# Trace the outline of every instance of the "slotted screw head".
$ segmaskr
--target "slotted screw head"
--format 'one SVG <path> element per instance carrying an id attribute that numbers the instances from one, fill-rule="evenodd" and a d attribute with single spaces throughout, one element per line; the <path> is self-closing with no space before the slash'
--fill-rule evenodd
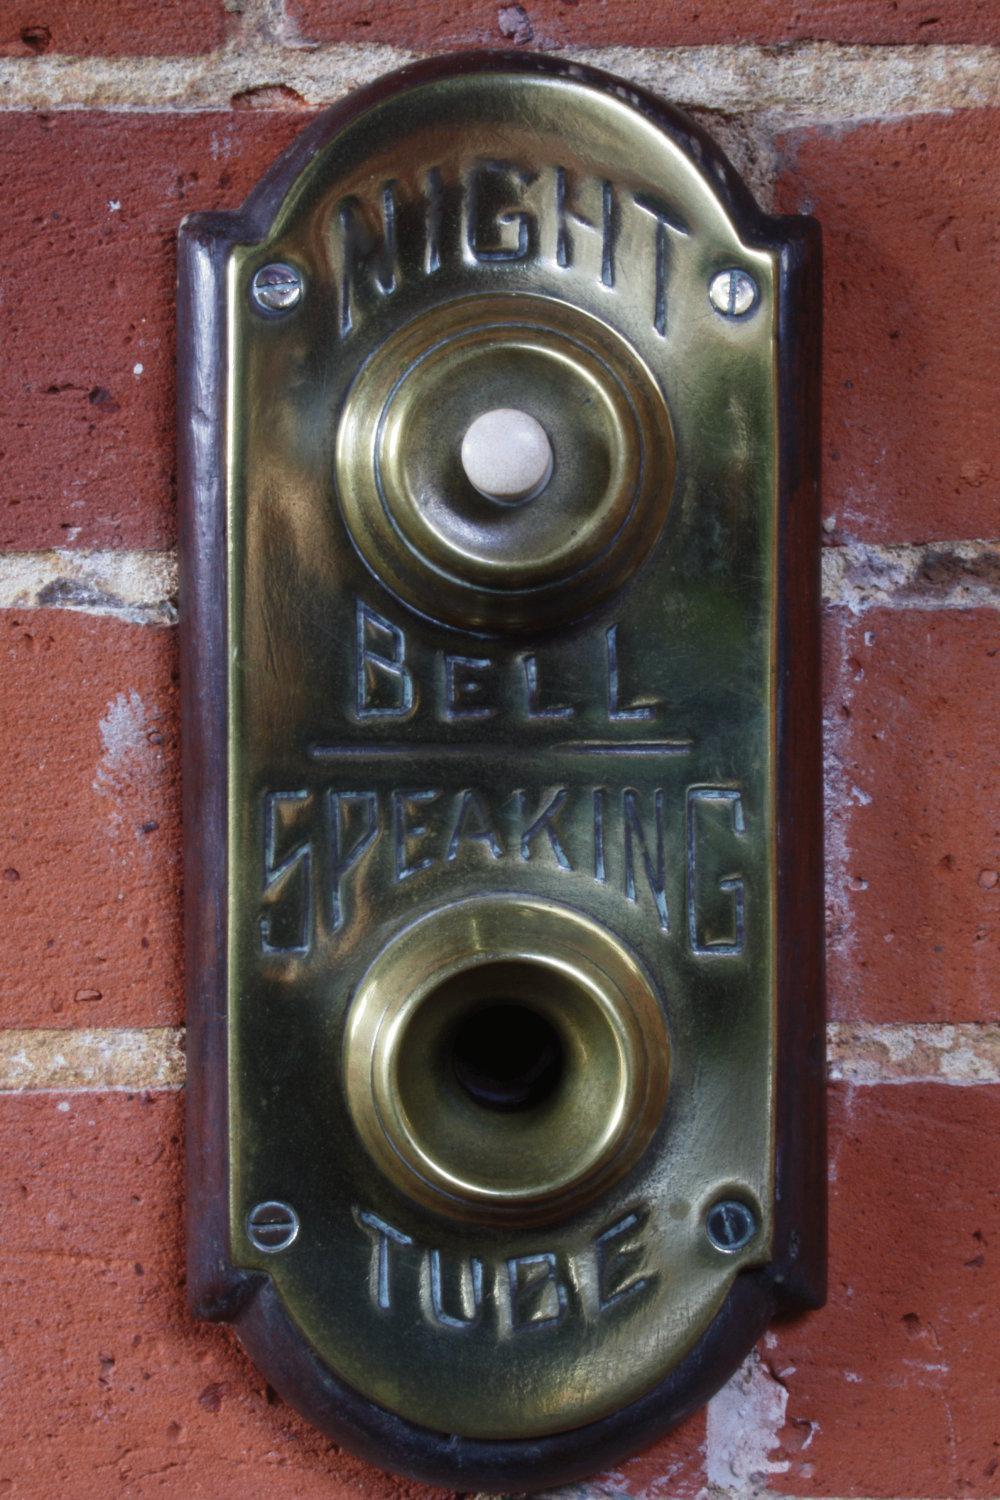
<path id="1" fill-rule="evenodd" d="M 258 1203 L 247 1215 L 246 1226 L 248 1238 L 255 1248 L 266 1253 L 276 1253 L 289 1247 L 298 1236 L 300 1225 L 298 1214 L 287 1204 L 274 1199 Z"/>
<path id="2" fill-rule="evenodd" d="M 735 1254 L 749 1244 L 757 1232 L 757 1222 L 753 1211 L 742 1201 L 735 1199 L 720 1199 L 710 1208 L 706 1217 L 706 1232 L 710 1241 L 715 1248 L 725 1254 Z"/>
<path id="3" fill-rule="evenodd" d="M 284 263 L 271 263 L 259 269 L 254 275 L 251 288 L 253 300 L 260 308 L 270 312 L 288 312 L 300 302 L 303 292 L 303 283 L 301 275 L 296 269 Z"/>
<path id="4" fill-rule="evenodd" d="M 734 319 L 742 318 L 752 311 L 758 300 L 758 287 L 753 278 L 745 271 L 738 268 L 731 268 L 719 272 L 712 278 L 709 288 L 709 300 L 717 312 L 726 317 Z"/>

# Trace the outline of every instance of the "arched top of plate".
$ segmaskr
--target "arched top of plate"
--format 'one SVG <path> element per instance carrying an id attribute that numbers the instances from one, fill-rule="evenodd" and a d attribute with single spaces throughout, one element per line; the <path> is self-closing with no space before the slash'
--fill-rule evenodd
<path id="1" fill-rule="evenodd" d="M 778 250 L 799 221 L 762 214 L 745 184 L 717 144 L 686 115 L 648 91 L 596 68 L 546 55 L 491 51 L 455 54 L 411 64 L 360 89 L 318 116 L 279 158 L 249 194 L 238 215 L 243 243 L 278 240 L 326 193 L 356 186 L 356 175 L 382 157 L 387 169 L 403 149 L 410 166 L 427 153 L 430 136 L 442 148 L 430 156 L 454 154 L 460 142 L 485 160 L 513 160 L 509 144 L 520 143 L 522 159 L 515 164 L 530 173 L 539 147 L 550 165 L 559 165 L 560 148 L 574 162 L 600 168 L 634 195 L 671 193 L 671 206 L 688 229 L 730 230 L 736 248 Z"/>

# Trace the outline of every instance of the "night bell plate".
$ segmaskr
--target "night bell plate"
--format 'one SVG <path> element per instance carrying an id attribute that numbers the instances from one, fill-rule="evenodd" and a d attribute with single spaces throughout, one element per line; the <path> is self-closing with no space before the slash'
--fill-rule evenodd
<path id="1" fill-rule="evenodd" d="M 182 226 L 180 325 L 189 1010 L 190 1286 L 197 1313 L 231 1321 L 272 1385 L 335 1439 L 385 1466 L 455 1488 L 522 1489 L 574 1479 L 645 1444 L 711 1394 L 775 1315 L 820 1303 L 824 1270 L 816 439 L 818 238 L 811 221 L 764 217 L 712 143 L 666 105 L 606 75 L 548 58 L 495 54 L 419 64 L 354 95 L 309 127 L 235 214 L 196 215 Z"/>

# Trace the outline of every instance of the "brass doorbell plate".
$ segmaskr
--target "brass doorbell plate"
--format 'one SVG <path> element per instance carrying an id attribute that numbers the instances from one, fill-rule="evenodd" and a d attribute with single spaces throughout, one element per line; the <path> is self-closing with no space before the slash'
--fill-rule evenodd
<path id="1" fill-rule="evenodd" d="M 189 1010 L 190 1288 L 197 1313 L 230 1321 L 273 1386 L 334 1438 L 380 1464 L 450 1488 L 522 1490 L 571 1480 L 634 1452 L 703 1401 L 735 1368 L 774 1314 L 819 1305 L 824 1279 L 822 848 L 818 762 L 817 232 L 810 220 L 764 217 L 713 144 L 670 107 L 610 76 L 541 56 L 490 54 L 419 64 L 352 96 L 311 125 L 234 214 L 197 215 L 182 226 L 180 324 Z"/>

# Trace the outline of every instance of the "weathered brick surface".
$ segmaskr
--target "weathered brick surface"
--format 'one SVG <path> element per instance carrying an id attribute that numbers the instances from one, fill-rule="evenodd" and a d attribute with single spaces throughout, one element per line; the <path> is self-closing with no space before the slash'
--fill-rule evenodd
<path id="1" fill-rule="evenodd" d="M 273 1396 L 224 1330 L 190 1321 L 183 1294 L 179 1095 L 81 1095 L 0 1097 L 0 1191 L 10 1211 L 0 1246 L 0 1305 L 4 1321 L 5 1420 L 0 1437 L 0 1482 L 13 1495 L 66 1494 L 84 1500 L 109 1492 L 232 1500 L 260 1494 L 387 1497 L 428 1493 L 390 1478 L 335 1450 Z M 983 1169 L 983 1146 L 1000 1129 L 1000 1089 L 908 1086 L 834 1091 L 831 1145 L 833 1278 L 829 1308 L 769 1335 L 762 1352 L 767 1368 L 788 1392 L 785 1426 L 745 1435 L 767 1451 L 769 1487 L 802 1496 L 995 1496 L 999 1434 L 992 1382 L 1000 1305 L 999 1202 Z M 592 1493 L 672 1496 L 690 1500 L 704 1484 L 701 1417 L 655 1448 L 594 1485 Z"/>
<path id="2" fill-rule="evenodd" d="M 4 423 L 0 443 L 0 547 L 165 545 L 175 537 L 173 372 L 176 233 L 181 217 L 196 209 L 237 207 L 252 184 L 304 123 L 299 112 L 238 110 L 223 114 L 0 113 L 0 150 L 6 165 L 6 201 L 0 229 L 5 321 Z"/>
<path id="3" fill-rule="evenodd" d="M 103 1500 L 108 1494 L 237 1500 L 273 1495 L 305 1500 L 358 1496 L 371 1500 L 434 1495 L 433 1491 L 392 1478 L 350 1457 L 307 1426 L 272 1393 L 223 1328 L 192 1322 L 184 1302 L 180 1099 L 176 1094 L 0 1096 L 0 1190 L 10 1221 L 0 1242 L 0 1310 L 3 1320 L 5 1419 L 0 1432 L 0 1493 L 36 1497 L 63 1494 L 75 1500 Z M 649 1455 L 625 1466 L 614 1486 L 642 1494 L 650 1473 L 671 1475 L 669 1494 L 692 1499 L 699 1485 L 701 1418 Z"/>
<path id="4" fill-rule="evenodd" d="M 0 29 L 0 55 L 33 57 L 49 53 L 64 53 L 114 56 L 190 54 L 209 51 L 224 39 L 226 10 L 222 0 L 169 0 L 153 6 L 141 0 L 13 0 L 4 6 Z"/>
<path id="5" fill-rule="evenodd" d="M 879 610 L 857 617 L 831 609 L 827 621 L 829 983 L 832 1013 L 839 1018 L 885 1021 L 987 1021 L 995 1015 L 998 916 L 1000 908 L 1000 812 L 996 795 L 996 709 L 1000 672 L 1000 631 L 994 610 L 931 612 Z"/>
<path id="6" fill-rule="evenodd" d="M 993 411 L 1000 359 L 988 298 L 977 291 L 1000 271 L 1000 215 L 995 188 L 1000 165 L 1000 111 L 975 110 L 894 121 L 804 130 L 779 140 L 783 164 L 778 190 L 779 207 L 788 212 L 810 211 L 823 225 L 825 249 L 824 509 L 837 522 L 832 536 L 885 542 L 996 536 L 1000 430 Z"/>
<path id="7" fill-rule="evenodd" d="M 99 1026 L 163 1024 L 181 1017 L 179 768 L 176 714 L 176 643 L 174 631 L 44 610 L 0 613 L 4 693 L 0 719 L 3 869 L 0 876 L 3 930 L 17 939 L 5 944 L 0 1023 L 9 1026 Z"/>
<path id="8" fill-rule="evenodd" d="M 517 6 L 477 1 L 460 7 L 432 0 L 287 0 L 287 15 L 302 40 L 382 42 L 425 48 L 532 42 L 539 47 L 577 45 L 701 45 L 736 42 L 781 43 L 815 40 L 868 44 L 996 41 L 1000 25 L 993 0 L 933 5 L 924 0 L 764 0 L 749 6 L 737 0 L 711 0 L 693 5 L 668 4 L 650 5 L 641 0 L 621 0 L 613 6 L 606 0 L 528 0 Z"/>
<path id="9" fill-rule="evenodd" d="M 624 1494 L 639 1500 L 650 1500 L 656 1496 L 678 1500 L 700 1500 L 704 1493 L 705 1410 L 696 1413 L 653 1447 L 622 1464 L 612 1473 L 596 1476 L 584 1483 L 588 1500 L 612 1500 Z"/>
<path id="10" fill-rule="evenodd" d="M 0 115 L 0 145 L 12 166 L 0 246 L 6 265 L 8 404 L 2 451 L 0 546 L 161 545 L 172 540 L 174 239 L 179 218 L 194 208 L 234 206 L 304 121 L 303 111 L 238 111 L 192 115 L 82 114 Z M 823 221 L 827 244 L 826 505 L 837 535 L 889 541 L 993 535 L 1000 459 L 1000 427 L 991 419 L 997 360 L 989 316 L 973 288 L 990 284 L 999 244 L 994 184 L 1000 162 L 1000 112 L 968 111 L 846 130 L 801 132 L 782 138 L 781 207 L 814 210 Z"/>
<path id="11" fill-rule="evenodd" d="M 1000 1418 L 996 1398 L 996 1351 L 1000 1331 L 1000 1199 L 986 1161 L 1000 1129 L 1000 1088 L 931 1085 L 834 1090 L 831 1125 L 831 1281 L 828 1307 L 770 1335 L 762 1351 L 769 1367 L 788 1391 L 787 1420 L 772 1458 L 790 1465 L 784 1474 L 768 1476 L 771 1487 L 800 1496 L 996 1496 L 1000 1491 Z"/>

